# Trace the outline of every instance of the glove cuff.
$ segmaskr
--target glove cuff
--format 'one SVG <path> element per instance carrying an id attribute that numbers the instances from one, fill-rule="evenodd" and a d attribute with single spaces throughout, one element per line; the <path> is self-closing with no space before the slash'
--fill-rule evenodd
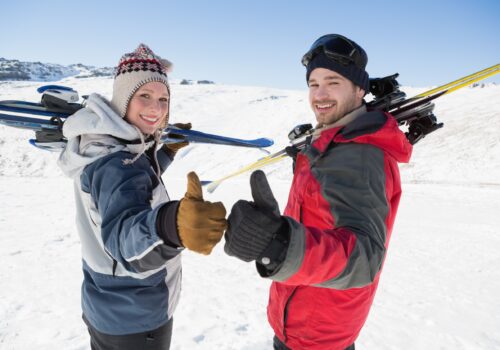
<path id="1" fill-rule="evenodd" d="M 156 222 L 156 228 L 158 235 L 164 242 L 167 245 L 177 248 L 183 247 L 182 243 L 179 237 L 176 222 L 177 213 L 180 201 L 171 201 L 163 205 L 163 207 L 159 210 Z"/>

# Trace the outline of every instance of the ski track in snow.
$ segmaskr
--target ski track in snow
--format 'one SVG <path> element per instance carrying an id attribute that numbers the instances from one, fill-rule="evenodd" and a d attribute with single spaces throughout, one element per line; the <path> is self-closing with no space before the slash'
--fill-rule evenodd
<path id="1" fill-rule="evenodd" d="M 500 215 L 500 86 L 490 86 L 485 88 L 465 89 L 437 100 L 435 113 L 446 127 L 429 136 L 415 147 L 412 163 L 401 166 L 403 195 L 382 277 L 370 316 L 356 344 L 356 349 L 500 349 L 500 299 L 497 292 L 500 287 Z M 57 155 L 35 149 L 25 141 L 32 136 L 30 132 L 0 127 L 0 349 L 90 349 L 80 310 L 81 261 L 80 246 L 74 223 L 73 184 L 56 168 Z M 188 251 L 183 253 L 183 285 L 180 303 L 174 317 L 173 349 L 211 349 L 262 350 L 271 348 L 272 331 L 267 323 L 266 309 L 269 281 L 259 278 L 253 266 L 224 255 L 222 241 L 208 258 Z M 272 89 L 216 85 L 205 86 L 173 84 L 172 122 L 192 121 L 194 129 L 241 138 L 271 137 L 276 143 L 271 152 L 287 145 L 286 134 L 296 124 L 314 121 L 307 105 L 307 92 Z M 185 191 L 187 171 L 196 170 L 202 179 L 217 179 L 265 155 L 257 150 L 197 144 L 183 150 L 164 176 L 171 198 L 181 198 Z M 206 198 L 213 201 L 222 200 L 228 209 L 240 198 L 251 199 L 247 174 L 224 182 L 213 194 L 204 193 Z M 281 208 L 285 206 L 291 177 L 290 160 L 265 168 Z M 39 82 L 0 83 L 0 100 L 13 99 L 37 100 Z M 82 95 L 95 91 L 109 97 L 113 81 L 103 78 L 88 79 L 65 79 L 57 84 L 73 86 Z M 424 90 L 407 88 L 410 97 Z"/>

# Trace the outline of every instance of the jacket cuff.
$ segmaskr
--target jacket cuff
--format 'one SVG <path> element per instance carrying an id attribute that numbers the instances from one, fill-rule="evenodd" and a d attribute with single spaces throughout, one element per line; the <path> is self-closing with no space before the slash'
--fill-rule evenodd
<path id="1" fill-rule="evenodd" d="M 305 227 L 293 219 L 284 215 L 283 217 L 287 224 L 289 233 L 288 246 L 284 251 L 284 260 L 271 271 L 259 261 L 256 264 L 257 270 L 261 277 L 269 278 L 275 281 L 282 282 L 288 279 L 298 271 L 302 264 L 305 253 Z"/>
<path id="2" fill-rule="evenodd" d="M 162 238 L 165 244 L 177 248 L 184 248 L 181 242 L 178 234 L 176 220 L 177 222 L 177 212 L 180 201 L 170 201 L 163 205 L 159 210 L 156 222 L 156 227 L 158 235 Z"/>
<path id="3" fill-rule="evenodd" d="M 285 259 L 290 237 L 290 232 L 289 225 L 285 219 L 282 219 L 282 223 L 278 231 L 274 234 L 272 239 L 260 255 L 256 259 L 258 273 L 259 272 L 263 278 L 274 274 L 282 265 Z"/>

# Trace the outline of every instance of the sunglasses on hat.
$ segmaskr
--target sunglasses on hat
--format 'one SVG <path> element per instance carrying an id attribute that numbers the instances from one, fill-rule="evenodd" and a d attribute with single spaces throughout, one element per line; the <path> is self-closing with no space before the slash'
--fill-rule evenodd
<path id="1" fill-rule="evenodd" d="M 314 42 L 308 52 L 303 57 L 301 61 L 303 65 L 307 67 L 314 57 L 318 55 L 321 51 L 328 57 L 343 65 L 346 66 L 352 63 L 358 67 L 364 69 L 364 61 L 363 56 L 353 43 L 349 39 L 337 34 L 329 34 L 321 37 Z"/>

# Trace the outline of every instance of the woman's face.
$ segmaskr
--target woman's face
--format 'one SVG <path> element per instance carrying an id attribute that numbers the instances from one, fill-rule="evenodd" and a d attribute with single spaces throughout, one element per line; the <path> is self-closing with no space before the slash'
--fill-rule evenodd
<path id="1" fill-rule="evenodd" d="M 154 134 L 155 131 L 168 123 L 169 101 L 169 91 L 166 85 L 160 82 L 151 82 L 143 85 L 138 89 L 132 97 L 129 103 L 125 119 L 131 124 L 137 127 L 146 135 Z"/>

